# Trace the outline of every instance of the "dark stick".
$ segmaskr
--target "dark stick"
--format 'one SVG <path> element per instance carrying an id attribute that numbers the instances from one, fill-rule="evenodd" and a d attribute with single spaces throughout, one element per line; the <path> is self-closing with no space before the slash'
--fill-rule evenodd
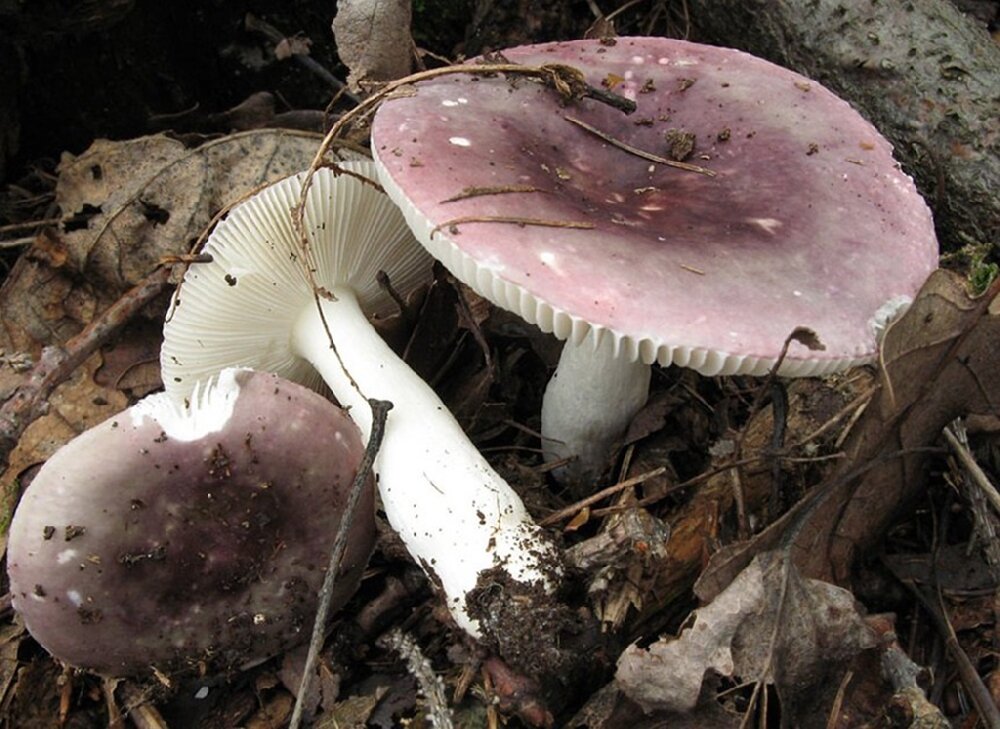
<path id="1" fill-rule="evenodd" d="M 336 77 L 328 70 L 309 55 L 296 53 L 291 55 L 295 61 L 329 85 L 334 92 L 341 94 L 355 104 L 359 102 L 358 97 L 348 90 L 345 83 Z M 245 16 L 245 25 L 248 30 L 254 31 L 260 34 L 276 45 L 287 38 L 284 34 L 272 25 L 250 13 Z"/>
<path id="2" fill-rule="evenodd" d="M 348 536 L 356 508 L 367 479 L 371 472 L 383 438 L 387 416 L 394 404 L 388 401 L 368 399 L 373 415 L 371 432 L 362 461 L 355 477 L 351 492 L 337 531 L 325 577 L 319 593 L 319 603 L 298 693 L 288 729 L 298 729 L 301 723 L 306 697 L 310 687 L 318 656 L 326 637 L 326 625 L 329 615 L 333 588 L 342 557 L 346 549 Z"/>

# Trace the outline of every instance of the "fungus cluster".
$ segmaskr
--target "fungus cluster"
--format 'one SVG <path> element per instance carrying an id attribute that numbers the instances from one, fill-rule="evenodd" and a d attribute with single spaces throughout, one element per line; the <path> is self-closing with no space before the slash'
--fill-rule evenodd
<path id="1" fill-rule="evenodd" d="M 358 429 L 342 411 L 312 390 L 265 373 L 227 369 L 192 393 L 190 407 L 179 406 L 166 394 L 155 394 L 78 436 L 51 457 L 26 489 L 10 526 L 7 556 L 12 601 L 33 637 L 55 657 L 72 665 L 113 676 L 237 669 L 255 664 L 308 639 L 335 534 L 364 450 Z M 341 606 L 354 593 L 375 541 L 374 486 L 370 479 L 351 523 L 349 543 L 334 588 L 333 606 Z"/>
<path id="2" fill-rule="evenodd" d="M 631 116 L 591 99 L 568 103 L 540 84 L 504 77 L 447 76 L 415 84 L 414 93 L 385 100 L 372 123 L 372 146 L 382 185 L 402 210 L 417 239 L 458 278 L 496 304 L 566 341 L 561 360 L 543 399 L 542 443 L 550 459 L 575 456 L 573 476 L 587 480 L 605 469 L 610 448 L 647 397 L 651 364 L 688 366 L 705 375 L 762 374 L 774 366 L 786 340 L 795 328 L 811 328 L 823 346 L 819 351 L 793 340 L 778 372 L 787 376 L 820 375 L 872 360 L 880 327 L 907 304 L 937 262 L 937 246 L 929 209 L 893 159 L 889 143 L 849 105 L 814 81 L 741 52 L 662 38 L 619 38 L 611 45 L 598 41 L 559 42 L 504 50 L 505 60 L 528 65 L 567 64 L 581 71 L 589 85 L 603 86 L 636 102 Z"/>

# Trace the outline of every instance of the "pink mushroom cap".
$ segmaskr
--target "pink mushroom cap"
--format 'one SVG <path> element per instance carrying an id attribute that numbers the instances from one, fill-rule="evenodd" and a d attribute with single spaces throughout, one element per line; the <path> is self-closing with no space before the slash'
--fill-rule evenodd
<path id="1" fill-rule="evenodd" d="M 191 407 L 202 412 L 179 417 L 165 394 L 155 395 L 78 436 L 49 459 L 25 491 L 9 531 L 8 568 L 13 603 L 33 637 L 54 656 L 72 665 L 113 676 L 207 670 L 225 671 L 253 665 L 309 638 L 333 540 L 364 449 L 357 426 L 337 407 L 307 388 L 266 373 L 229 369 L 227 384 Z M 375 542 L 374 485 L 370 480 L 359 502 L 334 590 L 333 607 L 342 606 L 356 589 Z"/>
<path id="2" fill-rule="evenodd" d="M 559 337 L 579 343 L 591 328 L 612 332 L 620 354 L 646 363 L 687 365 L 705 374 L 762 373 L 772 366 L 789 334 L 798 327 L 812 328 L 825 348 L 819 352 L 793 341 L 781 372 L 790 375 L 822 374 L 872 359 L 879 330 L 914 294 L 936 264 L 938 250 L 929 208 L 893 158 L 890 144 L 850 106 L 815 81 L 739 51 L 662 38 L 619 38 L 613 45 L 595 41 L 559 42 L 504 50 L 506 60 L 524 65 L 565 64 L 581 70 L 590 85 L 608 88 L 638 104 L 631 116 L 591 98 L 566 105 L 552 89 L 521 77 L 453 75 L 414 84 L 414 93 L 387 99 L 376 113 L 372 128 L 373 150 L 385 190 L 402 209 L 418 240 L 453 273 L 489 299 Z M 671 156 L 670 136 L 695 141 L 688 163 L 708 168 L 712 175 L 673 168 L 626 151 L 571 120 L 582 122 L 616 141 L 661 157 Z"/>

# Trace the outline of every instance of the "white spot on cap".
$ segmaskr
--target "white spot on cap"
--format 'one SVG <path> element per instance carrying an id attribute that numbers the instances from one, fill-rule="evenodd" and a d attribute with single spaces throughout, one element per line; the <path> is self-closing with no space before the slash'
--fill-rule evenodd
<path id="1" fill-rule="evenodd" d="M 471 146 L 470 140 L 464 137 L 459 137 L 457 136 L 449 138 L 449 142 L 454 145 L 463 147 L 467 147 Z"/>
<path id="2" fill-rule="evenodd" d="M 800 297 L 803 295 L 801 291 L 797 290 L 793 290 L 793 296 Z"/>
<path id="3" fill-rule="evenodd" d="M 459 102 L 455 100 L 447 99 L 441 101 L 441 106 L 452 107 L 457 106 Z"/>
<path id="4" fill-rule="evenodd" d="M 57 556 L 57 563 L 61 565 L 66 564 L 76 559 L 79 553 L 75 548 L 68 548 L 67 549 L 60 551 Z"/>
<path id="5" fill-rule="evenodd" d="M 635 64 L 643 64 L 645 61 L 645 57 L 636 55 L 631 58 L 631 62 Z"/>
<path id="6" fill-rule="evenodd" d="M 660 65 L 668 65 L 670 62 L 668 58 L 662 57 L 658 59 L 657 63 Z"/>
<path id="7" fill-rule="evenodd" d="M 75 590 L 70 590 L 66 592 L 69 602 L 75 607 L 79 607 L 82 605 L 83 601 L 81 594 Z"/>
<path id="8" fill-rule="evenodd" d="M 781 221 L 773 218 L 750 218 L 749 222 L 757 225 L 767 232 L 773 235 L 783 224 Z"/>
<path id="9" fill-rule="evenodd" d="M 549 251 L 544 251 L 539 254 L 540 259 L 544 264 L 549 265 L 554 264 L 556 260 L 556 255 Z"/>

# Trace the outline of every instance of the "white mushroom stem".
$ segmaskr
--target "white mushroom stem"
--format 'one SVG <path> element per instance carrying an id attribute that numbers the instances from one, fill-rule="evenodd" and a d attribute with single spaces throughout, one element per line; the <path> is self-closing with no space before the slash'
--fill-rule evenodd
<path id="1" fill-rule="evenodd" d="M 581 484 L 591 482 L 606 469 L 611 452 L 623 436 L 632 419 L 648 399 L 651 370 L 650 366 L 622 355 L 612 332 L 592 330 L 579 344 L 566 341 L 556 370 L 545 391 L 541 413 L 543 445 L 546 462 L 569 457 L 575 458 L 565 468 L 555 471 L 559 479 Z"/>
<path id="2" fill-rule="evenodd" d="M 393 402 L 376 465 L 380 493 L 389 523 L 401 537 L 410 553 L 443 588 L 449 609 L 461 628 L 479 638 L 478 623 L 466 611 L 466 596 L 476 585 L 481 572 L 497 567 L 507 571 L 513 579 L 526 584 L 539 584 L 549 591 L 555 589 L 549 578 L 559 568 L 556 549 L 528 514 L 520 498 L 488 464 L 432 389 L 395 355 L 369 323 L 351 290 L 340 286 L 332 291 L 336 300 L 322 300 L 323 321 L 316 306 L 310 306 L 299 316 L 290 341 L 294 352 L 312 363 L 367 438 L 373 421 L 367 399 L 383 399 Z M 330 332 L 337 349 L 330 348 Z"/>

